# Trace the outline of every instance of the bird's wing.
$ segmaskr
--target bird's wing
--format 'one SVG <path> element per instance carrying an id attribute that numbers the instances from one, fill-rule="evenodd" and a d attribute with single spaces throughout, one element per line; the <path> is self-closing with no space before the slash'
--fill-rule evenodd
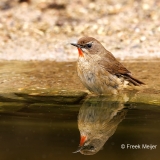
<path id="1" fill-rule="evenodd" d="M 107 52 L 107 53 L 103 58 L 103 59 L 98 61 L 98 63 L 101 67 L 105 68 L 105 70 L 112 74 L 117 76 L 118 77 L 122 77 L 127 80 L 131 83 L 135 85 L 136 86 L 140 86 L 138 85 L 144 84 L 144 83 L 137 79 L 132 76 L 131 77 L 131 72 L 126 69 L 121 63 L 117 61 L 115 57 L 109 52 Z"/>
<path id="2" fill-rule="evenodd" d="M 132 74 L 130 72 L 130 71 L 127 70 L 121 63 L 117 61 L 115 57 L 109 52 L 107 50 L 107 54 L 103 57 L 103 59 L 98 61 L 99 65 L 104 68 L 110 73 L 116 75 Z"/>

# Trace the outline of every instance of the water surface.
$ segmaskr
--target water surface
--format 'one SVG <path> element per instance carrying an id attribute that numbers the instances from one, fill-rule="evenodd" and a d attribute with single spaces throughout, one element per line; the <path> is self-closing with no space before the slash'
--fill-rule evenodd
<path id="1" fill-rule="evenodd" d="M 73 105 L 75 104 L 70 105 L 40 104 L 34 105 L 30 104 L 22 106 L 18 111 L 9 110 L 0 112 L 0 159 L 7 160 L 11 159 L 18 160 L 45 160 L 43 159 L 51 160 L 55 159 L 60 160 L 75 159 L 73 160 L 90 159 L 94 160 L 101 159 L 111 159 L 118 160 L 123 159 L 137 160 L 142 159 L 151 160 L 156 160 L 160 159 L 160 113 L 155 106 L 148 106 L 141 104 L 124 105 L 121 103 L 102 100 L 90 101 L 90 100 L 83 103 L 84 104 Z M 73 153 L 77 148 L 80 142 L 80 134 L 79 129 L 83 130 L 79 124 L 80 120 L 79 119 L 84 120 L 84 115 L 88 115 L 93 118 L 91 123 L 91 119 L 83 122 L 92 125 L 97 122 L 98 118 L 101 119 L 101 123 L 106 122 L 105 124 L 106 128 L 104 132 L 104 138 L 106 133 L 108 133 L 108 138 L 101 149 L 95 155 L 84 155 L 80 153 Z M 126 148 L 127 144 L 136 145 L 140 145 L 144 144 L 151 145 L 149 144 L 157 145 L 156 149 L 151 150 L 149 149 L 120 149 L 122 144 L 124 144 Z M 112 128 L 112 131 L 108 131 L 108 128 Z M 105 110 L 102 115 L 101 110 Z M 96 122 L 92 122 L 95 120 L 96 118 Z"/>

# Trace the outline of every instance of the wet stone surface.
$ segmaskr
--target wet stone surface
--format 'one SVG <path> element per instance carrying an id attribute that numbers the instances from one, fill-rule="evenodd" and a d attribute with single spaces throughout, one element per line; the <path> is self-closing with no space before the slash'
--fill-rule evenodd
<path id="1" fill-rule="evenodd" d="M 0 100 L 6 102 L 27 102 L 27 103 L 40 101 L 46 103 L 77 103 L 81 101 L 87 94 L 83 90 L 81 91 L 77 81 L 79 82 L 77 78 L 75 81 L 76 74 L 75 76 L 75 70 L 70 69 L 74 65 L 71 63 L 66 63 L 44 62 L 21 62 L 15 61 L 7 62 L 0 62 L 1 69 L 0 84 L 1 88 L 0 95 Z M 73 85 L 73 80 L 75 82 Z M 77 85 L 77 88 L 74 87 Z"/>
<path id="2" fill-rule="evenodd" d="M 0 102 L 14 102 L 37 103 L 37 102 L 46 103 L 77 104 L 86 97 L 89 92 L 87 90 L 81 83 L 77 75 L 76 70 L 76 62 L 65 62 L 43 61 L 22 62 L 18 61 L 1 61 L 0 64 L 1 69 L 0 72 L 0 89 L 1 87 L 0 96 Z M 140 91 L 133 96 L 129 101 L 132 102 L 144 103 L 149 104 L 160 105 L 160 86 L 159 79 L 157 76 L 159 73 L 160 65 L 160 61 L 146 62 L 125 62 L 125 61 L 121 63 L 123 63 L 137 78 L 141 80 L 148 85 L 146 89 Z M 136 67 L 140 65 L 142 67 Z"/>

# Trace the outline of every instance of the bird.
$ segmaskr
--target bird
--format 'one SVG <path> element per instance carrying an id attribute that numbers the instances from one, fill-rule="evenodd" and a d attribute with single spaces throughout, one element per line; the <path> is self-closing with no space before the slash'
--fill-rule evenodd
<path id="1" fill-rule="evenodd" d="M 113 94 L 117 94 L 124 90 L 128 89 L 129 90 L 136 89 L 143 85 L 146 85 L 143 82 L 132 76 L 131 72 L 127 69 L 114 57 L 112 53 L 105 49 L 104 47 L 99 41 L 92 37 L 85 36 L 85 37 L 80 38 L 77 43 L 72 43 L 70 44 L 76 47 L 77 47 L 79 55 L 77 63 L 77 69 L 78 75 L 82 83 L 89 91 L 98 95 Z"/>
<path id="2" fill-rule="evenodd" d="M 80 152 L 81 154 L 88 155 L 93 155 L 100 151 L 103 147 L 106 142 L 115 132 L 119 124 L 125 117 L 127 113 L 128 109 L 124 107 L 123 101 L 123 97 L 119 97 L 115 95 L 116 97 L 111 96 L 109 97 L 92 96 L 86 99 L 82 105 L 79 111 L 78 118 L 78 128 L 80 132 L 80 141 L 78 149 L 74 152 L 72 153 L 76 153 Z"/>

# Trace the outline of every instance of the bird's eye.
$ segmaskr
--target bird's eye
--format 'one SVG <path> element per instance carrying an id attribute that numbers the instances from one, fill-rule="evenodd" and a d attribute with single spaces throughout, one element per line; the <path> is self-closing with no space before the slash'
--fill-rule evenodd
<path id="1" fill-rule="evenodd" d="M 92 47 L 92 43 L 90 43 L 86 44 L 87 49 L 88 48 L 91 48 Z"/>
<path id="2" fill-rule="evenodd" d="M 89 148 L 90 150 L 94 150 L 94 146 L 90 146 Z"/>

